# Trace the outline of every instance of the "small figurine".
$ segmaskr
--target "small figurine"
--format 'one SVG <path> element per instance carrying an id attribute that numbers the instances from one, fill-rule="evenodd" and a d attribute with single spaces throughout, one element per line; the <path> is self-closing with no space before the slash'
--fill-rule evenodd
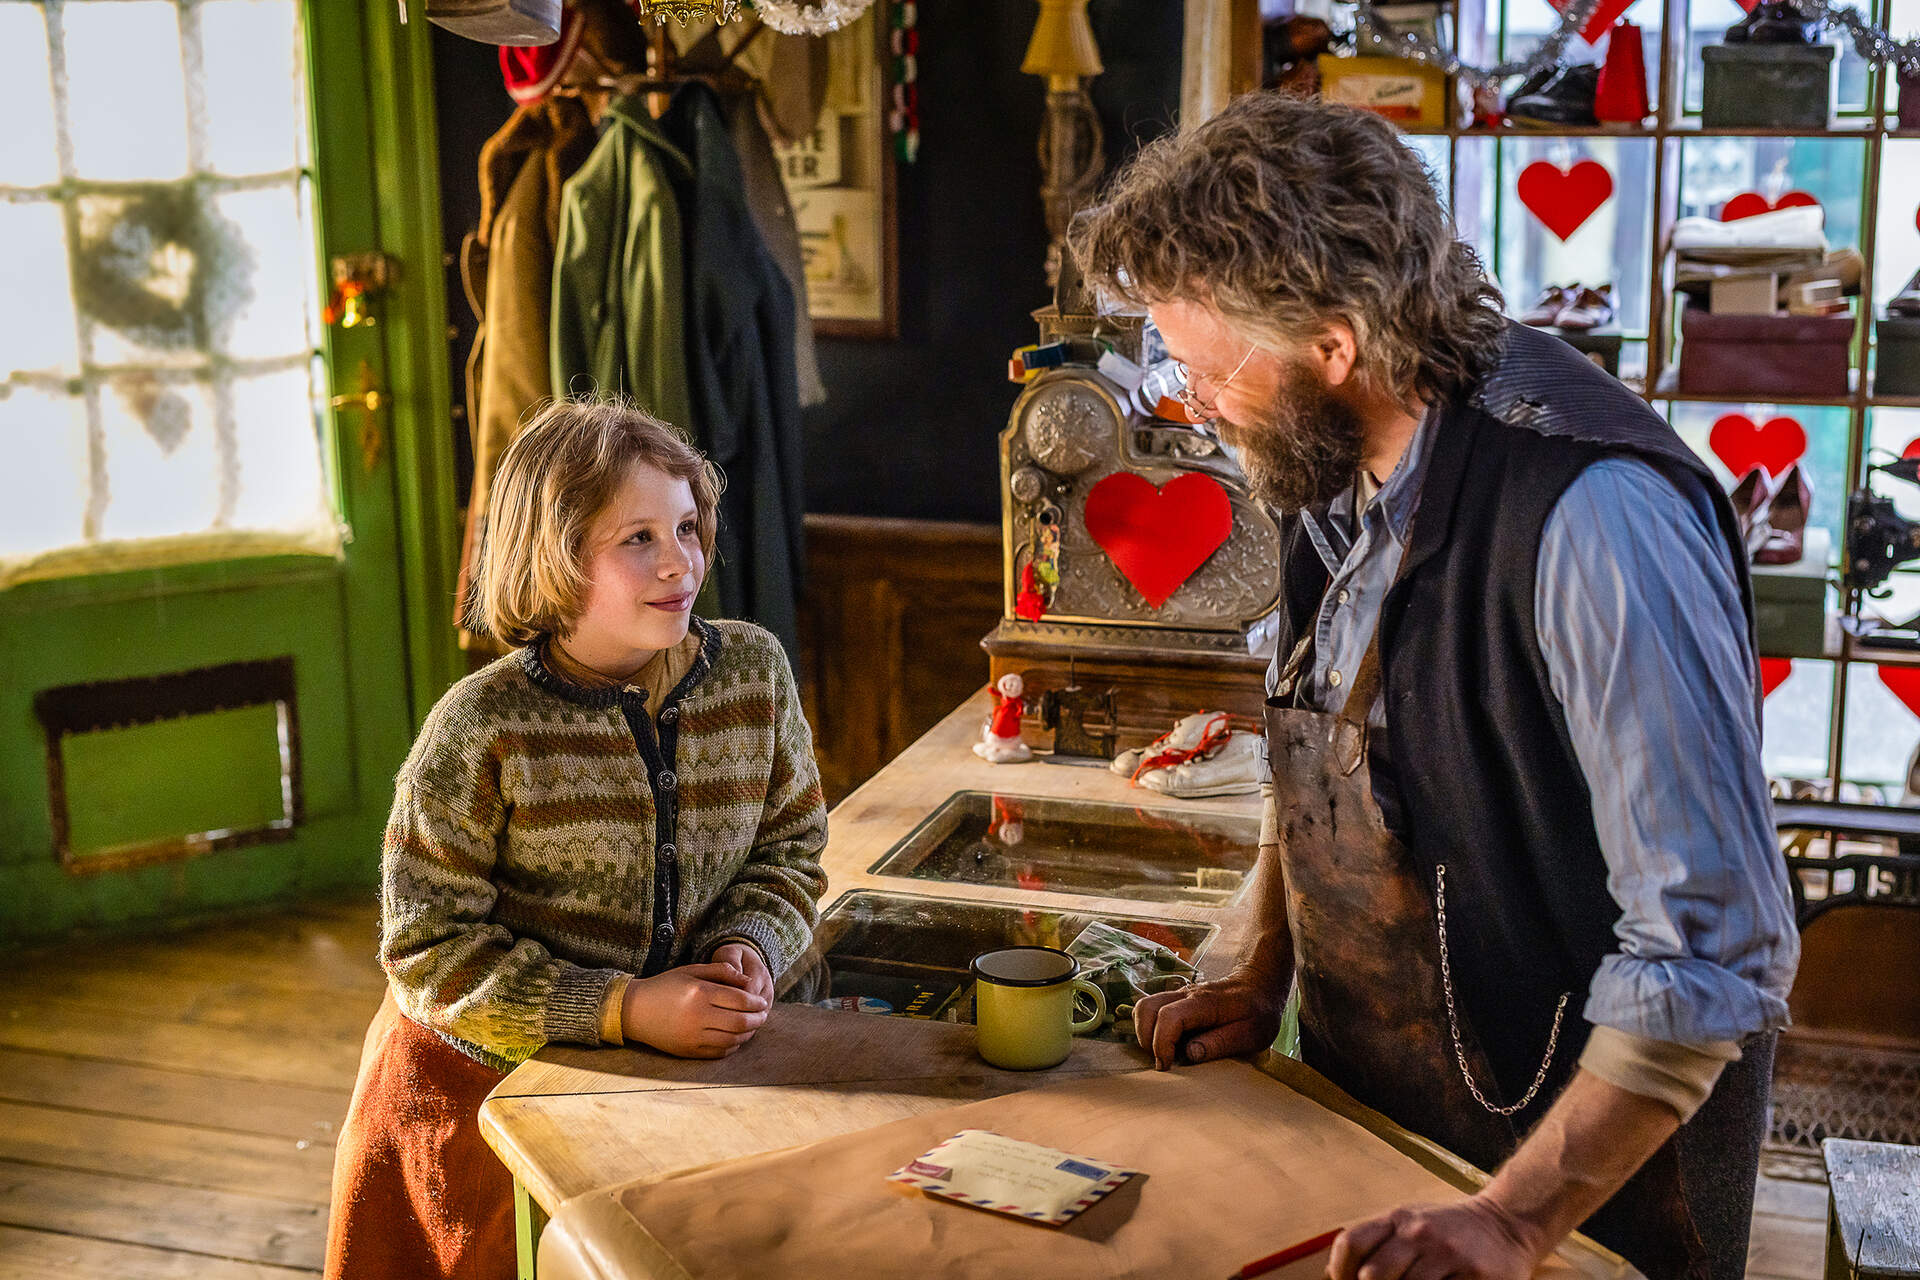
<path id="1" fill-rule="evenodd" d="M 994 711 L 983 731 L 982 740 L 972 746 L 974 753 L 990 763 L 1000 764 L 1024 762 L 1032 759 L 1032 752 L 1021 736 L 1021 718 L 1023 711 L 1024 680 L 1016 673 L 1007 673 L 993 686 Z"/>

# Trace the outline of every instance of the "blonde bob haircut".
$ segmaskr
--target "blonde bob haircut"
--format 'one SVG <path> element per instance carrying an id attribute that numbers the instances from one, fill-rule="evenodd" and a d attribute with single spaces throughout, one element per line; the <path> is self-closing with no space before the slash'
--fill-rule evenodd
<path id="1" fill-rule="evenodd" d="M 717 503 L 725 483 L 719 471 L 676 430 L 624 400 L 596 397 L 559 400 L 540 409 L 505 450 L 492 483 L 479 571 L 475 576 L 472 613 L 483 628 L 502 643 L 524 647 L 545 636 L 566 634 L 584 606 L 588 589 L 586 538 L 591 528 L 633 466 L 643 465 L 688 483 L 695 501 L 698 537 L 707 563 L 711 567 L 717 526 Z"/>

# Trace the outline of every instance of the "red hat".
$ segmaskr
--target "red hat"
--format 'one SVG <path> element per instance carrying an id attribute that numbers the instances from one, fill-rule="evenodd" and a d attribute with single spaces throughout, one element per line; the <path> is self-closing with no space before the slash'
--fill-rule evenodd
<path id="1" fill-rule="evenodd" d="M 583 21 L 580 11 L 569 1 L 563 10 L 559 38 L 551 44 L 531 47 L 501 46 L 499 50 L 500 65 L 506 89 L 515 102 L 524 104 L 537 101 L 551 91 L 568 69 L 579 48 L 583 31 Z"/>

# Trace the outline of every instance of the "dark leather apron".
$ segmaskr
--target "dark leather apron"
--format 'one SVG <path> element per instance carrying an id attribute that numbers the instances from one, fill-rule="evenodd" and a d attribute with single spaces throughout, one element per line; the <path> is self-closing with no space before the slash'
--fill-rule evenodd
<path id="1" fill-rule="evenodd" d="M 1405 845 L 1386 826 L 1374 795 L 1368 758 L 1369 716 L 1380 691 L 1381 667 L 1377 633 L 1339 714 L 1300 709 L 1295 695 L 1310 653 L 1310 629 L 1288 663 L 1265 714 L 1279 851 L 1300 1003 L 1302 1059 L 1363 1103 L 1490 1172 L 1517 1148 L 1521 1134 L 1509 1117 L 1531 1103 L 1556 1062 L 1574 1049 L 1561 1043 L 1541 1044 L 1542 1066 L 1527 1094 L 1508 1107 L 1465 1014 L 1450 1018 L 1436 900 Z M 1744 1229 L 1712 1258 L 1695 1224 L 1697 1207 L 1681 1172 L 1690 1147 L 1719 1152 L 1750 1204 L 1757 1147 L 1751 1110 L 1730 1105 L 1754 1090 L 1727 1078 L 1770 1068 L 1771 1039 L 1730 1070 L 1701 1114 L 1669 1141 L 1584 1229 L 1631 1260 L 1648 1278 L 1739 1276 L 1744 1259 Z M 1562 1038 L 1565 996 L 1553 1040 Z"/>

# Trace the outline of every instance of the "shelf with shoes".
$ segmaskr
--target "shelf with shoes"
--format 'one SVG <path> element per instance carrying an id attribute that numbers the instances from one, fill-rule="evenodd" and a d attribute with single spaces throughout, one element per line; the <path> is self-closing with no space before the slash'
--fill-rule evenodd
<path id="1" fill-rule="evenodd" d="M 1876 321 L 1920 265 L 1920 128 L 1900 129 L 1894 78 L 1845 47 L 1835 52 L 1824 124 L 1730 125 L 1704 122 L 1705 48 L 1750 16 L 1733 0 L 1638 0 L 1617 13 L 1638 28 L 1650 101 L 1639 122 L 1486 123 L 1461 117 L 1406 132 L 1453 209 L 1460 234 L 1478 248 L 1516 316 L 1544 304 L 1553 286 L 1613 284 L 1615 316 L 1596 332 L 1618 340 L 1617 374 L 1661 411 L 1733 488 L 1741 478 L 1711 444 L 1716 425 L 1763 436 L 1784 421 L 1801 434 L 1811 499 L 1803 561 L 1765 582 L 1777 626 L 1763 628 L 1769 774 L 1855 783 L 1904 779 L 1908 755 L 1920 734 L 1920 670 L 1908 686 L 1899 673 L 1920 667 L 1920 652 L 1868 648 L 1841 626 L 1842 619 L 1875 609 L 1892 622 L 1920 613 L 1920 560 L 1891 573 L 1892 601 L 1870 601 L 1842 579 L 1850 494 L 1866 481 L 1868 457 L 1896 456 L 1920 435 L 1920 380 L 1883 389 Z M 1682 218 L 1717 218 L 1737 196 L 1769 208 L 1800 191 L 1819 202 L 1829 248 L 1857 250 L 1851 326 L 1844 327 L 1844 377 L 1824 394 L 1792 394 L 1732 384 L 1707 392 L 1681 390 L 1678 355 L 1686 339 L 1670 236 Z M 1453 48 L 1477 66 L 1526 55 L 1559 19 L 1545 0 L 1458 0 Z M 1860 5 L 1872 21 L 1901 37 L 1920 31 L 1920 0 L 1870 0 Z M 1613 34 L 1569 43 L 1572 58 L 1601 63 Z M 1897 496 L 1902 517 L 1920 522 L 1920 486 Z M 1522 174 L 1535 174 L 1541 208 L 1521 197 Z"/>

